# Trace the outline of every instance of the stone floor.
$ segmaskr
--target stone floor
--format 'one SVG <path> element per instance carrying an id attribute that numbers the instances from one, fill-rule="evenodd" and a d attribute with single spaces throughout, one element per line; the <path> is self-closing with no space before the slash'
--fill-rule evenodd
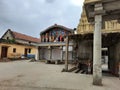
<path id="1" fill-rule="evenodd" d="M 92 76 L 90 75 L 85 75 L 85 74 L 61 72 L 61 71 L 64 67 L 64 65 L 62 65 L 46 64 L 43 62 L 30 62 L 27 60 L 22 60 L 22 61 L 4 62 L 0 62 L 0 90 L 120 90 L 120 81 L 117 77 L 103 76 L 103 86 L 93 86 L 92 83 Z"/>

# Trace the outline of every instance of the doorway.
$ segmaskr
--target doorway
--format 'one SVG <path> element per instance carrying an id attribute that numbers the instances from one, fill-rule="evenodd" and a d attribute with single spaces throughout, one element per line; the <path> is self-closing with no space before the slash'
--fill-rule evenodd
<path id="1" fill-rule="evenodd" d="M 102 70 L 104 71 L 108 71 L 108 48 L 102 48 Z"/>
<path id="2" fill-rule="evenodd" d="M 102 48 L 102 74 L 105 76 L 112 76 L 112 77 L 114 76 L 110 73 L 109 64 L 109 53 L 110 53 L 108 49 L 109 48 Z"/>
<path id="3" fill-rule="evenodd" d="M 3 46 L 2 45 L 1 54 L 1 58 L 7 58 L 8 48 L 9 47 Z"/>
<path id="4" fill-rule="evenodd" d="M 26 49 L 25 47 L 24 53 L 24 57 L 27 57 L 28 51 L 27 47 Z"/>

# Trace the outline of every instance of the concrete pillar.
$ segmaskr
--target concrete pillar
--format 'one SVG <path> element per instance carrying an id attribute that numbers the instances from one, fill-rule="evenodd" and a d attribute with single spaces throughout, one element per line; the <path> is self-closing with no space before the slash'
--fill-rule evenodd
<path id="1" fill-rule="evenodd" d="M 68 51 L 69 43 L 69 39 L 67 35 L 66 40 L 66 52 L 65 65 L 65 71 L 68 71 Z"/>
<path id="2" fill-rule="evenodd" d="M 102 22 L 102 15 L 100 14 L 96 14 L 95 17 L 95 23 L 94 38 L 94 48 L 93 52 L 94 50 L 93 55 L 93 84 L 96 85 L 102 85 L 102 75 L 101 60 L 101 45 L 102 47 L 101 43 L 102 45 L 101 40 L 101 36 Z M 95 12 L 101 10 L 102 10 L 102 4 L 96 4 L 95 7 Z"/>

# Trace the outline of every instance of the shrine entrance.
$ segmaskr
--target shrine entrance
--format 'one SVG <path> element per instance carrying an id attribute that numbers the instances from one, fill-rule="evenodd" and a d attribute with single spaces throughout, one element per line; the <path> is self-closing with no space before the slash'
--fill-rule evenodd
<path id="1" fill-rule="evenodd" d="M 102 69 L 103 73 L 106 72 L 109 74 L 116 76 L 120 75 L 119 74 L 119 65 L 118 65 L 120 61 L 120 33 L 106 33 L 104 34 L 103 32 L 102 37 L 102 44 L 103 42 L 101 51 L 102 53 L 101 52 L 102 56 L 101 59 L 102 65 Z M 73 51 L 77 51 L 74 53 L 76 53 L 76 57 L 81 61 L 81 60 L 84 61 L 89 60 L 91 64 L 91 70 L 92 72 L 93 64 L 93 33 L 88 33 L 90 34 L 83 34 L 85 35 L 80 34 L 72 35 L 69 36 L 69 41 L 71 38 L 74 42 L 73 48 L 74 47 Z"/>

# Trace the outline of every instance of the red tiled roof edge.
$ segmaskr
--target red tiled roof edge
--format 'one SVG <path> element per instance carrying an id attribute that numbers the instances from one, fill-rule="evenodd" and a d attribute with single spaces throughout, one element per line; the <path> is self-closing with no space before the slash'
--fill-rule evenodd
<path id="1" fill-rule="evenodd" d="M 11 30 L 12 33 L 15 39 L 18 39 L 28 41 L 38 43 L 40 43 L 40 39 L 38 38 L 37 38 L 30 36 L 20 33 L 16 32 Z"/>

